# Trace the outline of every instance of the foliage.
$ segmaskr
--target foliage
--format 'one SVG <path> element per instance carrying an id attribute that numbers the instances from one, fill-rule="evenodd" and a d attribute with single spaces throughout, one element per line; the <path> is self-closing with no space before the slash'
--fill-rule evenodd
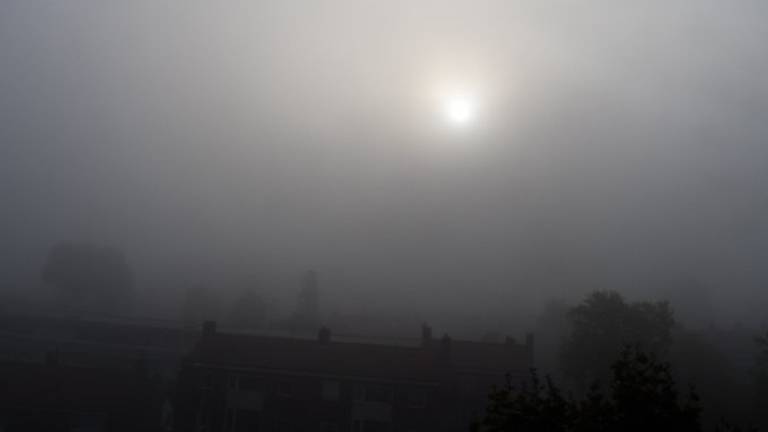
<path id="1" fill-rule="evenodd" d="M 674 320 L 672 311 L 666 302 L 648 302 L 626 303 L 620 294 L 611 291 L 605 292 L 598 291 L 591 294 L 580 304 L 572 308 L 568 314 L 571 325 L 571 331 L 561 347 L 560 362 L 564 375 L 583 388 L 593 380 L 605 380 L 610 376 L 610 360 L 617 358 L 622 346 L 628 345 L 637 346 L 646 352 L 663 355 L 669 347 Z"/>
<path id="2" fill-rule="evenodd" d="M 612 390 L 613 406 L 619 430 L 648 430 L 666 428 L 678 431 L 697 430 L 699 417 L 698 396 L 691 390 L 685 402 L 681 404 L 668 363 L 663 363 L 638 350 L 623 350 L 619 359 L 612 367 L 613 373 Z"/>
<path id="3" fill-rule="evenodd" d="M 668 364 L 660 362 L 652 355 L 646 354 L 636 348 L 625 348 L 612 366 L 609 394 L 605 395 L 597 383 L 593 384 L 584 399 L 578 400 L 564 394 L 548 377 L 543 384 L 534 370 L 530 381 L 517 389 L 508 381 L 506 386 L 492 391 L 486 416 L 477 428 L 488 432 L 527 431 L 564 432 L 597 431 L 636 431 L 659 430 L 700 431 L 698 398 L 692 391 L 684 402 L 680 400 Z"/>
<path id="4" fill-rule="evenodd" d="M 764 334 L 766 335 L 756 337 L 755 340 L 758 350 L 758 355 L 757 353 L 755 372 L 759 374 L 764 374 L 768 379 L 768 333 Z"/>
<path id="5" fill-rule="evenodd" d="M 754 389 L 754 418 L 759 419 L 760 425 L 764 428 L 768 428 L 768 398 L 768 332 L 767 334 L 755 338 L 755 343 L 757 344 L 758 352 L 755 360 L 755 364 L 752 370 L 752 374 Z"/>
<path id="6" fill-rule="evenodd" d="M 537 374 L 533 370 L 530 384 L 526 382 L 518 392 L 509 381 L 504 388 L 494 390 L 489 396 L 490 402 L 487 414 L 483 424 L 485 430 L 494 431 L 521 430 L 554 431 L 564 430 L 563 426 L 573 423 L 576 408 L 572 400 L 566 398 L 547 376 L 545 384 L 541 382 Z"/>
<path id="7" fill-rule="evenodd" d="M 669 351 L 668 358 L 673 366 L 673 375 L 676 381 L 682 385 L 689 383 L 695 383 L 697 392 L 702 398 L 702 421 L 706 426 L 714 425 L 723 418 L 734 419 L 745 419 L 747 415 L 742 401 L 747 398 L 742 377 L 732 364 L 730 359 L 718 344 L 712 342 L 712 336 L 702 331 L 690 331 L 679 327 L 674 330 L 672 344 Z"/>

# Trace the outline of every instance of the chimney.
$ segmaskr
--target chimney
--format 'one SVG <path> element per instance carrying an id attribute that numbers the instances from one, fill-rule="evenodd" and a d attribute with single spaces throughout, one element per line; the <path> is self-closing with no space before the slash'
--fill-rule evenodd
<path id="1" fill-rule="evenodd" d="M 422 347 L 426 348 L 430 346 L 432 341 L 432 328 L 428 325 L 425 323 L 422 324 L 421 333 L 421 341 Z"/>
<path id="2" fill-rule="evenodd" d="M 210 320 L 203 322 L 202 332 L 202 336 L 205 337 L 210 337 L 215 335 L 217 330 L 217 325 L 216 321 Z"/>
<path id="3" fill-rule="evenodd" d="M 52 351 L 48 351 L 45 356 L 45 364 L 48 366 L 53 367 L 58 366 L 59 362 L 59 354 L 58 349 L 56 349 Z"/>
<path id="4" fill-rule="evenodd" d="M 330 343 L 331 337 L 331 333 L 330 329 L 324 326 L 323 325 L 318 332 L 318 340 L 321 344 L 325 345 Z"/>

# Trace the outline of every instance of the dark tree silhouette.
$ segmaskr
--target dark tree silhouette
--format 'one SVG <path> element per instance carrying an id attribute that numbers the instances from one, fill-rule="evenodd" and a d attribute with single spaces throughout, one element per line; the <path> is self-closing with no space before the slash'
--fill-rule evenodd
<path id="1" fill-rule="evenodd" d="M 568 313 L 571 329 L 562 346 L 560 363 L 565 377 L 572 381 L 583 391 L 592 380 L 606 380 L 610 375 L 610 367 L 612 359 L 616 359 L 623 346 L 629 345 L 636 346 L 647 352 L 659 355 L 664 354 L 669 347 L 672 327 L 674 323 L 673 314 L 667 302 L 646 302 L 628 303 L 616 292 L 593 292 L 580 304 L 572 308 Z"/>
<path id="2" fill-rule="evenodd" d="M 698 396 L 691 390 L 685 402 L 681 404 L 669 364 L 657 361 L 652 355 L 648 355 L 638 350 L 625 349 L 618 360 L 612 366 L 613 376 L 612 385 L 612 406 L 614 413 L 616 430 L 631 431 L 663 430 L 686 431 L 700 430 L 699 419 Z"/>
<path id="3" fill-rule="evenodd" d="M 695 383 L 697 391 L 702 399 L 702 422 L 706 425 L 716 424 L 721 418 L 736 419 L 745 418 L 747 414 L 741 406 L 742 400 L 749 395 L 739 394 L 745 391 L 738 374 L 730 360 L 717 344 L 713 343 L 706 335 L 700 332 L 686 330 L 678 326 L 673 333 L 668 358 L 672 365 L 674 378 L 681 385 Z"/>
<path id="4" fill-rule="evenodd" d="M 755 338 L 755 342 L 757 345 L 758 351 L 752 371 L 752 376 L 754 387 L 754 417 L 760 427 L 764 428 L 768 428 L 768 331 L 766 334 Z"/>
<path id="5" fill-rule="evenodd" d="M 42 278 L 45 283 L 55 287 L 62 300 L 72 307 L 79 309 L 105 311 L 125 310 L 131 297 L 133 285 L 133 273 L 122 252 L 114 248 L 97 246 L 89 244 L 60 243 L 52 246 L 42 270 Z"/>
<path id="6" fill-rule="evenodd" d="M 611 367 L 612 371 L 608 395 L 604 394 L 602 388 L 596 383 L 591 386 L 585 398 L 578 400 L 564 394 L 548 377 L 543 384 L 534 370 L 531 382 L 523 384 L 518 390 L 509 382 L 505 387 L 492 390 L 486 417 L 475 428 L 486 432 L 533 431 L 563 432 L 568 431 L 646 431 L 651 430 L 700 431 L 698 398 L 692 391 L 684 401 L 679 396 L 668 364 L 659 361 L 652 355 L 646 354 L 636 348 L 625 348 Z"/>
<path id="7" fill-rule="evenodd" d="M 573 426 L 578 415 L 578 404 L 564 396 L 558 387 L 547 377 L 543 384 L 536 372 L 532 371 L 531 381 L 521 385 L 521 389 L 516 389 L 509 380 L 505 387 L 493 390 L 489 396 L 490 402 L 485 416 L 480 426 L 476 425 L 475 429 L 490 432 L 515 431 L 564 431 Z"/>

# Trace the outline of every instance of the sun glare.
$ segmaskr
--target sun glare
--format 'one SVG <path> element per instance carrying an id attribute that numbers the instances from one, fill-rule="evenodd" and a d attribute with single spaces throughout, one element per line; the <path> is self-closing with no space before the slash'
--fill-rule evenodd
<path id="1" fill-rule="evenodd" d="M 443 110 L 447 120 L 453 124 L 460 125 L 464 125 L 468 123 L 473 119 L 475 112 L 475 107 L 472 101 L 465 97 L 456 96 L 458 97 L 452 97 L 445 101 Z"/>

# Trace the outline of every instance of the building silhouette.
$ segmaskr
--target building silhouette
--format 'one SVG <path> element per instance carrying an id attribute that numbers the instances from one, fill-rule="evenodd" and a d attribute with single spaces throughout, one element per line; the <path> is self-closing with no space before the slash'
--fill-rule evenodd
<path id="1" fill-rule="evenodd" d="M 297 337 L 295 333 L 270 334 L 238 333 L 219 330 L 215 321 L 207 321 L 202 328 L 190 329 L 181 324 L 59 317 L 0 315 L 0 431 L 194 431 L 198 432 L 263 431 L 334 431 L 338 432 L 385 431 L 463 431 L 484 411 L 491 385 L 504 383 L 506 373 L 523 380 L 532 364 L 533 338 L 521 344 L 509 338 L 503 343 L 472 342 L 434 336 L 431 327 L 423 325 L 420 338 L 359 341 L 360 335 L 334 335 L 330 328 L 320 327 L 313 337 Z"/>
<path id="2" fill-rule="evenodd" d="M 504 343 L 485 343 L 453 340 L 447 336 L 433 340 L 430 327 L 423 326 L 421 340 L 409 346 L 334 341 L 330 329 L 321 328 L 314 339 L 305 339 L 225 333 L 217 330 L 215 322 L 207 322 L 199 342 L 184 362 L 179 378 L 175 417 L 177 431 L 304 431 L 314 430 L 339 432 L 464 431 L 475 418 L 484 411 L 490 386 L 504 382 L 505 373 L 524 378 L 532 364 L 533 339 L 528 337 L 526 344 L 519 344 L 510 338 Z"/>

